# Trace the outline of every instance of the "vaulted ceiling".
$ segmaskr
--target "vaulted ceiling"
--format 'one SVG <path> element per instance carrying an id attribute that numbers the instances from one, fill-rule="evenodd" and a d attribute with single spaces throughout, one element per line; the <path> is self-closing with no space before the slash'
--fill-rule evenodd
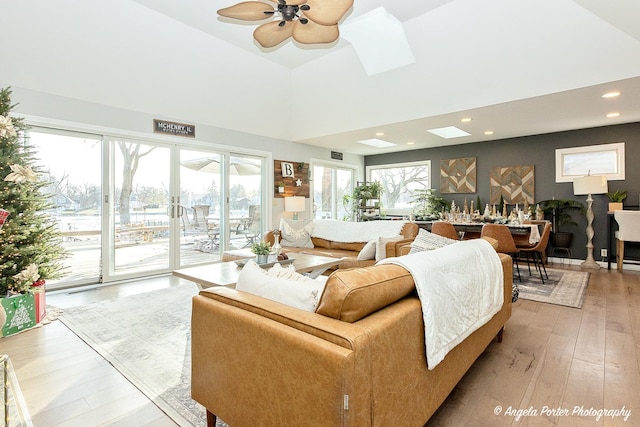
<path id="1" fill-rule="evenodd" d="M 0 37 L 4 41 L 0 61 L 0 83 L 191 123 L 197 123 L 320 146 L 346 152 L 372 154 L 640 121 L 640 1 L 618 0 L 614 3 L 590 0 L 357 0 L 339 26 L 346 31 L 358 18 L 382 7 L 399 21 L 414 59 L 413 63 L 375 74 L 367 74 L 359 55 L 365 55 L 344 38 L 327 46 L 303 45 L 288 40 L 276 48 L 262 49 L 251 37 L 259 23 L 238 22 L 217 16 L 216 10 L 235 4 L 236 0 L 149 0 L 71 1 L 26 0 L 0 3 Z M 456 125 L 471 135 L 447 140 L 429 133 L 426 129 Z M 376 138 L 397 144 L 389 148 L 372 148 L 355 141 Z M 374 25 L 364 36 L 377 41 L 386 31 Z M 393 54 L 380 43 L 368 56 Z M 613 90 L 622 92 L 618 98 L 604 99 L 600 95 Z M 609 112 L 620 112 L 618 117 L 605 117 Z"/>

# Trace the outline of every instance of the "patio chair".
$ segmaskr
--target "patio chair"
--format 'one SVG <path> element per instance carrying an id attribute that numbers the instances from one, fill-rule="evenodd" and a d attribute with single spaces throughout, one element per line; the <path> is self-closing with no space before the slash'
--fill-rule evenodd
<path id="1" fill-rule="evenodd" d="M 207 218 L 209 214 L 210 208 L 208 205 L 197 205 L 192 207 L 193 213 L 193 218 L 195 223 L 198 224 L 206 224 L 207 222 Z"/>
<path id="2" fill-rule="evenodd" d="M 217 224 L 209 220 L 208 218 L 210 210 L 210 206 L 206 205 L 196 205 L 192 207 L 195 227 L 198 232 L 207 235 L 207 240 L 200 242 L 199 250 L 208 251 L 213 251 L 219 248 L 219 240 L 220 230 Z"/>
<path id="3" fill-rule="evenodd" d="M 261 211 L 259 205 L 253 205 L 249 207 L 249 220 L 246 224 L 244 230 L 237 230 L 236 233 L 244 235 L 247 241 L 244 247 L 249 246 L 261 240 Z"/>

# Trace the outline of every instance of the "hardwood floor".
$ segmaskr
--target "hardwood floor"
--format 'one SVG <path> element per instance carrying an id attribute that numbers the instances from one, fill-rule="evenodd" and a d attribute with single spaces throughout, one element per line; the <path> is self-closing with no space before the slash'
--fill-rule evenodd
<path id="1" fill-rule="evenodd" d="M 640 272 L 592 271 L 587 297 L 582 310 L 523 300 L 515 302 L 512 316 L 506 327 L 503 342 L 490 345 L 426 426 L 493 426 L 524 425 L 593 426 L 640 425 Z M 176 426 L 173 422 L 103 359 L 60 322 L 55 322 L 14 336 L 0 339 L 0 353 L 9 354 L 15 368 L 34 426 Z M 72 293 L 55 293 L 48 296 L 47 303 L 64 308 L 180 284 L 179 280 L 169 276 Z M 623 414 L 616 417 L 587 412 L 624 409 L 632 412 L 625 422 Z M 577 406 L 583 410 L 582 414 L 572 414 Z M 580 269 L 553 264 L 554 268 Z"/>
<path id="2" fill-rule="evenodd" d="M 491 344 L 426 426 L 459 426 L 464 425 L 485 426 L 532 425 L 583 426 L 640 425 L 640 303 L 640 275 L 636 272 L 625 272 L 621 274 L 614 270 L 601 269 L 592 273 L 584 305 L 581 310 L 524 300 L 515 303 L 512 316 L 506 325 L 503 342 Z M 611 417 L 592 415 L 590 409 L 596 410 L 630 410 L 631 414 L 625 421 L 623 416 Z M 532 415 L 516 418 L 518 410 L 527 411 Z"/>

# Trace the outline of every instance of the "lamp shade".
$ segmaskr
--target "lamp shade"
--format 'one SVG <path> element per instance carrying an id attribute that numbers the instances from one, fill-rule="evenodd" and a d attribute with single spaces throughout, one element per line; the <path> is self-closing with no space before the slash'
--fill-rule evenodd
<path id="1" fill-rule="evenodd" d="M 575 195 L 602 194 L 607 193 L 608 191 L 607 179 L 606 176 L 594 176 L 589 175 L 573 179 L 574 196 Z"/>
<path id="2" fill-rule="evenodd" d="M 306 208 L 305 207 L 305 197 L 301 196 L 292 196 L 290 197 L 285 197 L 284 202 L 285 200 L 285 211 L 292 212 L 304 212 Z"/>

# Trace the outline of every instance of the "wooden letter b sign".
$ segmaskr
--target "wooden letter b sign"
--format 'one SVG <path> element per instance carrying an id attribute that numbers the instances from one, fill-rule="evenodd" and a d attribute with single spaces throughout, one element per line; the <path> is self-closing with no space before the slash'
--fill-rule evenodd
<path id="1" fill-rule="evenodd" d="M 281 162 L 281 166 L 282 174 L 283 177 L 294 177 L 294 170 L 293 163 Z"/>

